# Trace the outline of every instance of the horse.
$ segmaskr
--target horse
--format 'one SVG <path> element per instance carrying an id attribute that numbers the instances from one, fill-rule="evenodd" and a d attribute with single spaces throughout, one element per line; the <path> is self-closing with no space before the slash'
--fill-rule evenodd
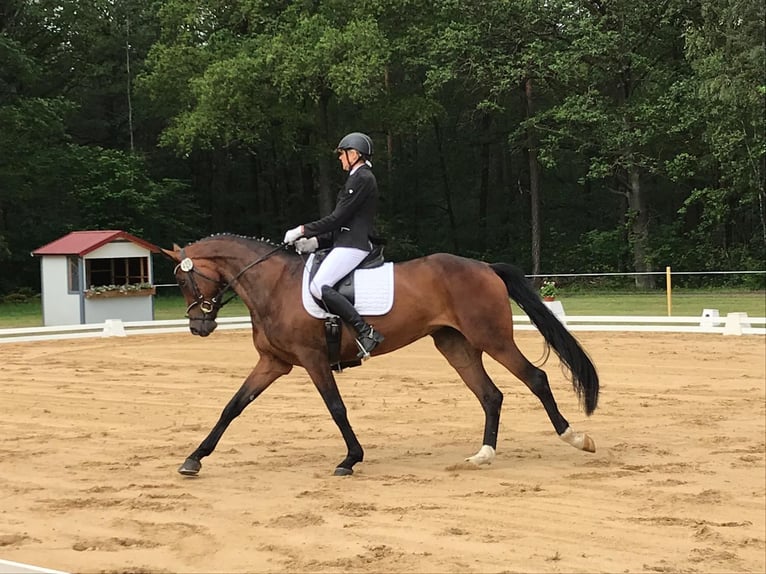
<path id="1" fill-rule="evenodd" d="M 521 380 L 541 402 L 559 438 L 581 451 L 595 452 L 595 443 L 589 435 L 574 430 L 559 411 L 545 372 L 530 362 L 521 352 L 514 341 L 513 316 L 509 298 L 517 303 L 544 337 L 547 357 L 551 347 L 561 360 L 585 413 L 590 416 L 597 407 L 600 381 L 590 357 L 545 304 L 518 267 L 505 263 L 489 263 L 445 253 L 438 253 L 393 264 L 394 302 L 386 314 L 366 318 L 386 339 L 372 353 L 373 357 L 392 352 L 428 336 L 481 404 L 485 416 L 482 447 L 465 461 L 474 465 L 489 464 L 495 456 L 503 394 L 488 376 L 481 359 L 485 353 Z M 352 428 L 333 373 L 323 321 L 310 315 L 301 303 L 305 257 L 284 244 L 230 234 L 216 234 L 181 247 L 160 250 L 176 264 L 174 274 L 186 302 L 190 332 L 204 338 L 215 331 L 218 311 L 236 295 L 249 309 L 252 325 L 252 340 L 260 359 L 225 407 L 209 434 L 178 468 L 180 474 L 193 477 L 199 473 L 202 459 L 212 453 L 231 422 L 278 378 L 290 373 L 294 366 L 305 368 L 345 441 L 347 454 L 334 470 L 336 476 L 352 475 L 356 464 L 363 461 L 364 451 Z M 353 330 L 343 325 L 339 358 L 352 363 L 358 351 Z"/>

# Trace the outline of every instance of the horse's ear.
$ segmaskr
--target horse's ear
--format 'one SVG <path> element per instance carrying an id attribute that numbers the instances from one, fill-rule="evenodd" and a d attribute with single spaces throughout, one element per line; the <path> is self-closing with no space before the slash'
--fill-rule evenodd
<path id="1" fill-rule="evenodd" d="M 174 251 L 172 251 L 161 248 L 160 249 L 163 255 L 175 262 L 179 261 L 178 252 L 181 248 L 174 244 Z"/>
<path id="2" fill-rule="evenodd" d="M 173 246 L 173 250 L 178 252 L 179 250 L 180 252 L 181 248 L 178 244 L 174 243 Z"/>

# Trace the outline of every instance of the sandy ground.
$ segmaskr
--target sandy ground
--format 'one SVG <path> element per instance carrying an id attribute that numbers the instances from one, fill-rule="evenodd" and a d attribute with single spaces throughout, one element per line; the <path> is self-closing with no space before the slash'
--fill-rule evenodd
<path id="1" fill-rule="evenodd" d="M 346 453 L 342 439 L 305 371 L 298 369 L 272 386 L 235 421 L 196 479 L 181 477 L 175 469 L 203 438 L 256 359 L 247 331 L 227 331 L 202 339 L 185 334 L 1 345 L 2 385 L 0 389 L 0 558 L 73 572 L 457 572 L 766 572 L 766 341 L 760 336 L 577 333 L 602 375 L 601 405 L 592 418 L 584 417 L 556 359 L 545 365 L 560 408 L 575 429 L 588 432 L 597 443 L 596 454 L 583 453 L 558 440 L 539 402 L 511 375 L 491 361 L 487 368 L 506 396 L 495 463 L 472 471 L 461 462 L 481 446 L 483 416 L 477 401 L 427 340 L 345 372 L 337 378 L 353 425 L 367 453 L 352 477 L 337 478 L 331 472 Z M 520 348 L 534 361 L 542 355 L 542 345 L 536 331 L 518 333 Z"/>

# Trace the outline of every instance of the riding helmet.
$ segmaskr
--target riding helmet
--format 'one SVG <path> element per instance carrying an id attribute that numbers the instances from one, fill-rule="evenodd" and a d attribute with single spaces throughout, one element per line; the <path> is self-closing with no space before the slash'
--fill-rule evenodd
<path id="1" fill-rule="evenodd" d="M 370 137 L 363 133 L 359 132 L 352 132 L 343 137 L 340 141 L 336 149 L 337 150 L 346 150 L 353 149 L 357 151 L 364 157 L 371 157 L 373 154 L 373 143 Z"/>

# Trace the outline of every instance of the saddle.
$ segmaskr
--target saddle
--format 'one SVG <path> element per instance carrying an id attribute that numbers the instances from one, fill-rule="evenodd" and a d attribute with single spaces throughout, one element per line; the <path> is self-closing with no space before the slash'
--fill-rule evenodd
<path id="1" fill-rule="evenodd" d="M 389 311 L 393 302 L 393 263 L 385 263 L 382 245 L 376 245 L 364 260 L 351 272 L 333 286 L 336 291 L 351 302 L 360 314 L 369 315 L 382 315 Z M 340 355 L 342 325 L 339 317 L 326 311 L 322 302 L 311 294 L 308 286 L 330 249 L 316 251 L 307 262 L 307 267 L 304 272 L 303 291 L 303 302 L 306 309 L 312 316 L 324 319 L 325 336 L 328 348 L 328 356 L 332 370 L 340 372 L 345 368 L 361 365 L 361 360 L 341 362 Z"/>
<path id="2" fill-rule="evenodd" d="M 335 290 L 347 299 L 353 304 L 355 303 L 354 276 L 357 270 L 370 269 L 382 266 L 385 262 L 383 254 L 383 246 L 378 245 L 367 255 L 357 267 L 333 286 Z M 315 252 L 309 271 L 309 283 L 312 281 L 320 266 L 331 250 L 332 249 L 325 249 Z M 322 301 L 314 297 L 318 305 L 323 306 Z"/>

